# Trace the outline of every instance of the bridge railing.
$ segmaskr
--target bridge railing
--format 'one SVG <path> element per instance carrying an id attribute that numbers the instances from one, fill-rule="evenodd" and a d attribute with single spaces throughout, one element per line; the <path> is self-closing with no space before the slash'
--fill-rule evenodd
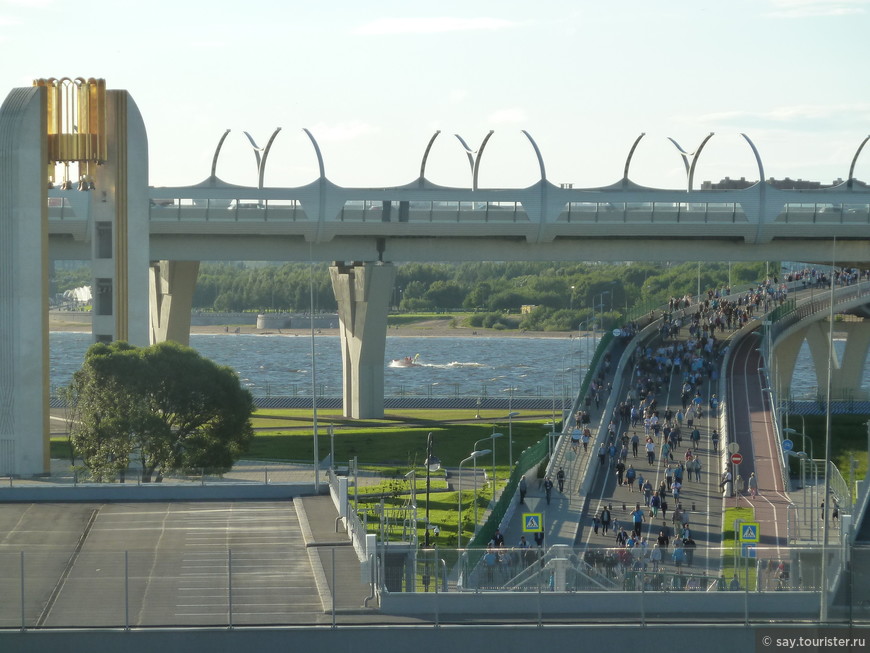
<path id="1" fill-rule="evenodd" d="M 688 554 L 685 548 L 587 548 L 560 545 L 550 549 L 501 547 L 458 552 L 440 548 L 430 554 L 437 559 L 458 556 L 463 583 L 434 588 L 421 580 L 430 576 L 432 565 L 425 552 L 414 562 L 414 571 L 405 574 L 402 582 L 381 593 L 381 610 L 391 614 L 405 614 L 444 623 L 482 609 L 507 621 L 568 618 L 581 623 L 628 619 L 656 622 L 691 619 L 693 615 L 707 623 L 740 618 L 747 623 L 758 620 L 782 622 L 818 619 L 823 599 L 826 603 L 828 617 L 839 623 L 870 623 L 870 593 L 862 582 L 862 576 L 851 571 L 858 564 L 870 563 L 870 549 L 864 545 L 819 547 L 743 547 L 736 543 L 723 547 L 698 547 Z M 822 563 L 827 565 L 827 587 L 823 587 Z M 854 561 L 851 569 L 844 566 L 844 553 Z"/>
<path id="2" fill-rule="evenodd" d="M 791 224 L 837 224 L 861 222 L 870 222 L 870 206 L 866 203 L 840 203 L 821 202 L 817 203 L 786 203 L 775 220 Z"/>
<path id="3" fill-rule="evenodd" d="M 651 202 L 568 202 L 558 216 L 558 221 L 584 223 L 654 223 L 669 224 L 692 223 L 728 223 L 747 222 L 747 217 L 740 202 Z"/>
<path id="4" fill-rule="evenodd" d="M 432 189 L 421 192 L 421 198 L 411 200 L 383 199 L 344 199 L 337 214 L 323 218 L 328 222 L 368 223 L 389 222 L 432 223 L 529 223 L 534 221 L 521 200 L 515 199 L 519 191 L 509 192 L 504 200 L 421 199 L 432 195 Z M 718 201 L 682 202 L 649 200 L 645 201 L 567 201 L 553 218 L 555 223 L 604 224 L 748 224 L 750 221 L 740 201 Z M 248 194 L 230 198 L 224 190 L 216 198 L 158 197 L 159 189 L 153 189 L 150 207 L 151 219 L 157 221 L 308 221 L 318 219 L 306 210 L 305 191 L 299 191 L 297 198 L 270 199 L 259 197 L 258 189 L 251 189 Z M 785 204 L 770 223 L 775 224 L 814 225 L 855 225 L 870 223 L 870 203 L 790 202 Z M 50 219 L 62 219 L 65 215 L 60 205 L 50 205 Z M 70 192 L 52 191 L 52 198 L 70 196 Z M 442 189 L 443 197 L 450 198 L 450 189 Z M 343 190 L 341 198 L 350 197 Z M 74 218 L 77 212 L 65 214 Z M 365 189 L 367 195 L 373 189 Z"/>
<path id="5" fill-rule="evenodd" d="M 833 568 L 843 564 L 843 552 L 832 546 L 824 557 L 820 548 L 793 547 L 768 556 L 763 546 L 756 549 L 757 559 L 745 559 L 715 548 L 695 553 L 694 564 L 675 565 L 670 554 L 658 563 L 624 549 L 579 550 L 566 547 L 549 551 L 504 549 L 462 589 L 445 579 L 443 561 L 458 552 L 441 548 L 380 556 L 380 609 L 365 614 L 360 608 L 369 589 L 358 573 L 323 573 L 323 569 L 334 569 L 340 546 L 322 546 L 310 557 L 296 534 L 277 532 L 260 541 L 218 546 L 201 523 L 198 551 L 168 536 L 158 549 L 60 546 L 24 547 L 5 545 L 0 552 L 0 631 L 53 630 L 68 628 L 120 629 L 158 627 L 217 628 L 315 625 L 407 622 L 408 615 L 425 624 L 467 623 L 477 617 L 491 623 L 567 621 L 579 623 L 686 623 L 695 619 L 706 623 L 788 623 L 814 621 L 819 615 L 822 559 Z M 861 571 L 870 567 L 870 546 L 848 546 L 851 565 L 841 574 L 829 573 L 830 585 L 840 581 L 843 592 L 831 593 L 828 615 L 833 624 L 870 624 L 870 595 Z M 702 554 L 716 560 L 716 564 L 701 565 Z"/>

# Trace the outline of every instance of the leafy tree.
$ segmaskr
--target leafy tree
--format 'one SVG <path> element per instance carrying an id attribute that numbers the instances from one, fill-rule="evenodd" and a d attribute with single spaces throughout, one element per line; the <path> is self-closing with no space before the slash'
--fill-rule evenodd
<path id="1" fill-rule="evenodd" d="M 246 449 L 253 435 L 249 419 L 254 409 L 252 395 L 242 387 L 234 371 L 202 357 L 193 349 L 169 341 L 141 349 L 122 342 L 97 343 L 88 350 L 82 368 L 74 374 L 67 396 L 75 399 L 76 422 L 72 425 L 71 438 L 75 450 L 96 480 L 104 481 L 117 479 L 134 459 L 141 465 L 143 482 L 159 481 L 170 471 L 208 468 L 218 473 L 227 471 Z"/>
<path id="2" fill-rule="evenodd" d="M 444 308 L 456 308 L 461 306 L 465 297 L 465 290 L 457 283 L 450 281 L 447 282 L 438 280 L 432 283 L 425 295 L 425 299 L 429 300 L 433 305 Z"/>

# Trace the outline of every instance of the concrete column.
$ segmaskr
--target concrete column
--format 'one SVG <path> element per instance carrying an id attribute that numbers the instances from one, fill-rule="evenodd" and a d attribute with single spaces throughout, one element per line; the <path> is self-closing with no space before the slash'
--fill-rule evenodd
<path id="1" fill-rule="evenodd" d="M 49 403 L 48 301 L 47 158 L 45 88 L 14 88 L 0 107 L 0 250 L 0 475 L 38 475 L 48 471 Z"/>
<path id="2" fill-rule="evenodd" d="M 858 322 L 839 322 L 834 325 L 834 334 L 846 334 L 846 345 L 842 358 L 834 351 L 832 366 L 831 394 L 834 400 L 841 400 L 849 396 L 856 401 L 865 399 L 867 393 L 861 389 L 864 369 L 870 349 L 870 322 L 866 321 Z M 820 393 L 824 395 L 827 384 L 828 358 L 830 349 L 828 321 L 822 318 L 776 342 L 774 353 L 774 377 L 778 379 L 783 389 L 790 386 L 795 364 L 804 340 L 809 344 L 817 385 Z"/>
<path id="3" fill-rule="evenodd" d="M 866 400 L 868 393 L 861 388 L 864 370 L 870 349 L 870 320 L 866 319 L 860 322 L 848 322 L 835 324 L 835 332 L 844 331 L 847 335 L 846 345 L 839 369 L 836 374 L 832 375 L 832 397 L 850 397 L 857 401 Z"/>
<path id="4" fill-rule="evenodd" d="M 151 264 L 149 280 L 150 330 L 150 344 L 167 341 L 171 341 L 189 346 L 192 302 L 199 266 L 199 261 L 158 261 Z"/>
<path id="5" fill-rule="evenodd" d="M 778 391 L 787 392 L 791 386 L 796 362 L 803 344 L 806 338 L 807 327 L 793 332 L 787 336 L 779 339 L 774 343 L 772 354 L 772 365 L 771 369 L 772 383 L 779 384 Z"/>
<path id="6" fill-rule="evenodd" d="M 367 263 L 337 264 L 330 268 L 333 289 L 338 303 L 339 326 L 342 354 L 343 376 L 343 416 L 353 418 L 381 418 L 384 414 L 384 359 L 389 301 L 395 277 L 395 267 L 390 263 Z"/>

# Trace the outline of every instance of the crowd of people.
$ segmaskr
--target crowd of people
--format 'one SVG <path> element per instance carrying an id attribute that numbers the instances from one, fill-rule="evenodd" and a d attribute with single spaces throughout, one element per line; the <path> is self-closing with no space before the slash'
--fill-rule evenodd
<path id="1" fill-rule="evenodd" d="M 705 480 L 704 473 L 717 473 L 718 465 L 705 465 L 703 457 L 708 454 L 712 463 L 720 452 L 720 436 L 717 427 L 720 405 L 716 390 L 722 358 L 728 353 L 728 334 L 745 326 L 757 313 L 770 311 L 786 302 L 795 284 L 823 286 L 831 280 L 825 273 L 809 268 L 780 277 L 773 275 L 752 289 L 734 294 L 729 287 L 708 290 L 699 303 L 692 296 L 672 297 L 665 312 L 647 316 L 658 324 L 658 338 L 634 350 L 628 362 L 633 374 L 624 398 L 616 404 L 601 443 L 589 453 L 596 438 L 592 430 L 592 413 L 607 404 L 614 387 L 609 381 L 612 361 L 609 355 L 604 358 L 580 409 L 573 416 L 574 425 L 569 437 L 572 456 L 597 455 L 598 470 L 612 470 L 618 486 L 638 495 L 633 507 L 624 505 L 621 512 L 609 503 L 601 506 L 590 516 L 593 535 L 613 539 L 606 547 L 588 547 L 582 557 L 588 568 L 607 577 L 627 579 L 633 571 L 660 577 L 658 581 L 647 579 L 646 583 L 664 583 L 663 573 L 681 577 L 682 589 L 690 589 L 697 544 L 692 534 L 690 503 L 684 503 L 685 493 Z M 500 552 L 497 542 L 492 544 L 491 568 L 530 563 L 536 559 Z M 844 286 L 870 278 L 869 270 L 837 270 L 833 281 Z M 752 496 L 758 493 L 758 480 L 753 471 L 745 485 Z M 633 336 L 639 328 L 633 323 L 620 330 L 620 335 Z M 565 474 L 561 467 L 557 477 L 560 492 L 564 492 Z M 735 577 L 727 589 L 738 589 L 739 583 Z M 712 580 L 725 589 L 724 578 Z M 551 490 L 554 481 L 545 479 Z"/>

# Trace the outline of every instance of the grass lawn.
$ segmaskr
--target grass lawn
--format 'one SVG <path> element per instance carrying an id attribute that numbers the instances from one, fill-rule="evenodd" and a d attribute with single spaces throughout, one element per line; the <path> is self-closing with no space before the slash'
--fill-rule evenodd
<path id="1" fill-rule="evenodd" d="M 414 517 L 409 490 L 409 482 L 396 480 L 386 485 L 396 490 L 395 494 L 380 496 L 367 492 L 359 497 L 359 513 L 361 518 L 366 520 L 368 533 L 379 533 L 383 527 L 389 539 L 408 539 L 410 527 Z M 457 547 L 458 513 L 459 492 L 431 491 L 429 506 L 429 519 L 432 526 L 437 525 L 440 531 L 437 537 L 430 531 L 430 543 L 450 548 Z M 462 487 L 462 543 L 467 544 L 474 535 L 474 513 L 475 499 L 473 487 Z M 419 484 L 416 497 L 417 507 L 417 538 L 420 543 L 425 542 L 425 524 L 426 508 L 425 480 L 421 490 Z M 492 485 L 488 483 L 477 487 L 477 503 L 478 521 L 482 520 L 492 496 Z M 382 503 L 386 517 L 382 527 L 379 518 Z M 445 484 L 443 480 L 438 485 L 443 488 Z M 436 484 L 433 480 L 432 489 L 436 490 Z M 351 492 L 350 502 L 354 500 Z"/>
<path id="2" fill-rule="evenodd" d="M 749 559 L 748 568 L 746 564 L 747 560 L 741 557 L 742 544 L 738 539 L 738 534 L 735 530 L 736 521 L 747 522 L 754 522 L 754 508 L 736 508 L 732 507 L 725 510 L 723 517 L 722 538 L 723 554 L 722 571 L 728 581 L 737 573 L 742 588 L 747 587 L 747 581 L 750 588 L 755 587 L 756 572 L 754 559 Z"/>
<path id="3" fill-rule="evenodd" d="M 343 464 L 355 457 L 362 466 L 376 466 L 395 469 L 389 476 L 402 476 L 414 466 L 420 467 L 426 455 L 427 434 L 433 433 L 433 453 L 445 467 L 457 467 L 471 452 L 478 441 L 477 450 L 495 448 L 496 473 L 504 477 L 508 469 L 508 425 L 503 419 L 496 421 L 495 417 L 504 417 L 503 411 L 481 411 L 481 420 L 475 420 L 475 410 L 406 410 L 390 412 L 383 420 L 353 420 L 318 411 L 318 458 L 323 460 L 329 453 L 334 440 L 336 464 Z M 313 460 L 313 428 L 310 410 L 266 410 L 255 413 L 254 426 L 259 430 L 244 458 L 258 460 Z M 550 429 L 543 425 L 551 421 L 551 414 L 544 411 L 523 412 L 523 419 L 512 421 L 513 453 L 515 460 L 524 449 L 540 440 Z M 491 470 L 493 457 L 485 456 L 477 462 Z M 502 438 L 489 439 L 493 432 L 502 433 Z M 330 423 L 334 428 L 333 439 L 329 434 Z"/>
<path id="4" fill-rule="evenodd" d="M 855 479 L 859 480 L 866 477 L 868 468 L 868 429 L 867 425 L 870 415 L 854 414 L 856 415 L 833 415 L 831 430 L 831 458 L 848 483 L 850 465 L 853 458 L 856 462 Z M 815 459 L 824 460 L 825 454 L 826 417 L 822 415 L 813 415 L 804 417 L 792 415 L 783 420 L 791 428 L 806 435 L 806 448 L 811 450 Z M 804 447 L 804 439 L 798 434 L 789 435 L 793 442 L 795 451 L 801 451 Z M 792 471 L 799 469 L 796 458 L 792 460 Z"/>

